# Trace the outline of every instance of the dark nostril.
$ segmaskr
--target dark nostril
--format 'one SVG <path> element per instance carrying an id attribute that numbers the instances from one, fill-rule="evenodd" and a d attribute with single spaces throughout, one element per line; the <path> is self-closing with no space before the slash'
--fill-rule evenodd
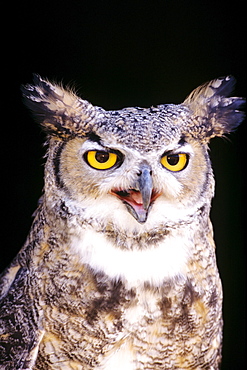
<path id="1" fill-rule="evenodd" d="M 150 165 L 147 163 L 145 162 L 141 164 L 138 173 L 137 171 L 137 175 L 138 177 L 142 176 L 146 176 L 147 175 L 152 176 L 152 169 Z"/>
<path id="2" fill-rule="evenodd" d="M 140 170 L 137 174 L 137 176 L 141 176 L 143 172 L 143 171 Z M 152 177 L 152 170 L 150 170 L 149 173 Z"/>

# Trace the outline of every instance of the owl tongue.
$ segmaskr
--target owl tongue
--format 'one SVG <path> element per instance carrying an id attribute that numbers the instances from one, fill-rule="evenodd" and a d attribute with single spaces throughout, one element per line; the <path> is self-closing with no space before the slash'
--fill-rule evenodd
<path id="1" fill-rule="evenodd" d="M 133 203 L 139 204 L 137 205 L 142 205 L 143 203 L 143 201 L 141 193 L 138 191 L 133 190 L 129 190 L 129 194 L 128 198 L 131 202 L 131 200 L 135 202 Z"/>

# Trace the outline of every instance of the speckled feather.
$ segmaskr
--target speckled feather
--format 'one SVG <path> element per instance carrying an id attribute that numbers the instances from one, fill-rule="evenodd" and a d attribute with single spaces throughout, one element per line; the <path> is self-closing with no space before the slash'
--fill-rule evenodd
<path id="1" fill-rule="evenodd" d="M 49 144 L 45 169 L 45 187 L 31 229 L 24 246 L 8 268 L 2 273 L 0 281 L 0 369 L 67 370 L 95 369 L 99 370 L 218 369 L 221 361 L 222 321 L 222 288 L 217 268 L 212 228 L 209 218 L 211 200 L 214 193 L 214 180 L 206 145 L 212 137 L 224 135 L 235 129 L 244 118 L 240 109 L 244 99 L 228 97 L 234 85 L 234 79 L 230 77 L 214 80 L 198 88 L 180 105 L 169 104 L 148 108 L 127 108 L 117 111 L 106 111 L 78 97 L 72 92 L 35 75 L 34 84 L 22 87 L 26 103 L 47 132 Z M 121 163 L 105 171 L 96 170 L 85 161 L 85 153 L 91 150 L 120 152 Z M 137 193 L 138 180 L 147 169 L 155 195 L 147 210 L 134 202 L 127 204 L 126 194 Z M 165 153 L 185 153 L 189 161 L 182 171 L 175 172 L 169 171 L 162 167 L 160 160 Z M 131 203 L 138 214 L 129 208 Z"/>

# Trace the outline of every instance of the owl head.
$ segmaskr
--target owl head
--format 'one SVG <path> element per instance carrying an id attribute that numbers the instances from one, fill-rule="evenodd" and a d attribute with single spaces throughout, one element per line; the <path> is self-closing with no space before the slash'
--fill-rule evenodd
<path id="1" fill-rule="evenodd" d="M 175 225 L 190 219 L 203 208 L 209 208 L 214 191 L 214 182 L 208 152 L 208 144 L 211 138 L 228 134 L 240 124 L 244 116 L 239 109 L 245 100 L 235 97 L 228 97 L 233 89 L 235 81 L 233 77 L 226 77 L 213 80 L 195 89 L 182 104 L 166 104 L 148 108 L 126 108 L 119 110 L 107 111 L 80 98 L 72 91 L 50 82 L 36 75 L 33 84 L 21 87 L 27 105 L 32 111 L 47 133 L 49 145 L 45 179 L 45 195 L 47 203 L 55 209 L 58 203 L 70 209 L 80 209 L 84 218 L 100 220 L 102 227 L 116 222 L 120 229 L 131 223 L 134 229 L 168 225 Z"/>

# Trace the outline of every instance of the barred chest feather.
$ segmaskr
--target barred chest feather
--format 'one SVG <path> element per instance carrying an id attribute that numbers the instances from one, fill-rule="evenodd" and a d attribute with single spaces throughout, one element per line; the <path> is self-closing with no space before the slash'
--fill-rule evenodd
<path id="1" fill-rule="evenodd" d="M 86 268 L 82 290 L 84 303 L 80 303 L 81 317 L 77 319 L 81 326 L 80 330 L 73 319 L 66 320 L 68 329 L 61 341 L 69 344 L 78 341 L 77 337 L 84 338 L 83 342 L 87 341 L 87 345 L 78 344 L 72 348 L 76 351 L 84 364 L 81 368 L 79 363 L 77 369 L 120 370 L 153 369 L 165 368 L 170 369 L 195 369 L 206 363 L 215 363 L 216 358 L 220 359 L 219 349 L 221 340 L 221 312 L 218 300 L 221 300 L 221 288 L 218 276 L 211 276 L 202 271 L 199 275 L 189 273 L 195 263 L 199 264 L 200 256 L 193 256 L 193 264 L 191 254 L 192 242 L 183 238 L 173 240 L 172 235 L 162 240 L 158 246 L 143 250 L 122 250 L 113 246 L 108 239 L 103 237 L 93 230 L 90 230 L 72 239 L 71 247 Z M 56 315 L 56 325 L 62 326 L 62 313 L 50 312 L 47 322 L 51 322 L 51 317 Z M 44 336 L 40 351 L 49 351 L 49 337 Z M 93 358 L 91 363 L 85 364 L 85 358 Z M 207 263 L 211 263 L 212 256 L 208 256 Z"/>
<path id="2" fill-rule="evenodd" d="M 38 357 L 33 369 L 41 370 L 47 362 L 51 370 L 66 369 L 128 370 L 167 369 L 192 369 L 203 368 L 204 364 L 209 364 L 208 369 L 217 369 L 212 366 L 220 360 L 221 326 L 221 287 L 219 279 L 213 268 L 211 274 L 202 269 L 198 274 L 198 266 L 206 263 L 201 260 L 200 252 L 191 256 L 192 243 L 181 237 L 181 243 L 176 243 L 171 236 L 162 240 L 158 246 L 144 250 L 122 250 L 111 244 L 110 240 L 91 229 L 72 239 L 69 251 L 60 256 L 59 261 L 63 263 L 63 268 L 59 270 L 55 263 L 57 251 L 54 247 L 54 254 L 48 255 L 51 262 L 43 260 L 46 266 L 40 266 L 41 279 L 47 267 L 50 278 L 45 283 L 46 302 L 43 306 L 43 323 L 44 331 L 40 340 Z M 214 263 L 213 251 L 207 257 L 208 266 Z M 33 281 L 34 285 L 39 285 L 39 281 Z M 36 295 L 40 295 L 38 286 Z"/>

